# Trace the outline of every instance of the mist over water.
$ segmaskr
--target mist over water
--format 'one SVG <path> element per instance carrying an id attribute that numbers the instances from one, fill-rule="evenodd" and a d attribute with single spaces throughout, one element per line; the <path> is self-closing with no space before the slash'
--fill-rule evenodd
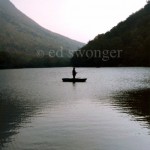
<path id="1" fill-rule="evenodd" d="M 71 77 L 72 68 L 51 68 L 49 69 L 29 69 L 7 70 L 0 70 L 0 149 L 4 150 L 15 149 L 23 150 L 26 149 L 36 150 L 34 149 L 53 150 L 128 150 L 145 150 L 150 149 L 150 77 L 150 68 L 77 68 L 76 71 L 78 72 L 77 77 L 87 77 L 87 83 L 63 83 L 62 78 L 67 77 Z"/>

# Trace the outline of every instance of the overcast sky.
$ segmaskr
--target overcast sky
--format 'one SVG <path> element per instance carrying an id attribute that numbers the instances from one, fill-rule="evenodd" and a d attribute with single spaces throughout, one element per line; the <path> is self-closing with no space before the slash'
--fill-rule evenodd
<path id="1" fill-rule="evenodd" d="M 146 0 L 91 0 L 9 0 L 15 4 L 15 6 L 39 24 L 44 27 L 52 31 L 66 36 L 73 39 L 83 42 L 87 43 L 88 41 L 93 39 L 97 34 L 105 33 L 105 32 L 110 30 L 113 26 L 117 25 L 119 22 L 124 20 L 131 14 L 137 11 L 141 8 L 146 4 Z"/>

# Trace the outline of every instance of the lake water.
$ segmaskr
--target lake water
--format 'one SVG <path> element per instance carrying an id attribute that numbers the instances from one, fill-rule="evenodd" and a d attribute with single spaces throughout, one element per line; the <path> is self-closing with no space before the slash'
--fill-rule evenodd
<path id="1" fill-rule="evenodd" d="M 64 77 L 71 77 L 72 68 L 53 68 L 49 69 L 29 69 L 7 70 L 0 70 L 0 149 L 3 150 L 146 150 L 150 149 L 150 68 L 82 68 L 76 69 L 78 77 L 86 77 L 88 78 L 86 83 L 63 83 L 61 79 Z"/>

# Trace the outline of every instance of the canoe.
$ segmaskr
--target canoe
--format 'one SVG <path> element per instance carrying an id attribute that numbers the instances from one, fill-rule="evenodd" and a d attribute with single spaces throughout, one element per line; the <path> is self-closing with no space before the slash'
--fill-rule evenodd
<path id="1" fill-rule="evenodd" d="M 70 78 L 63 78 L 63 80 L 62 78 L 63 82 L 86 82 L 87 78 L 74 78 L 76 79 Z"/>

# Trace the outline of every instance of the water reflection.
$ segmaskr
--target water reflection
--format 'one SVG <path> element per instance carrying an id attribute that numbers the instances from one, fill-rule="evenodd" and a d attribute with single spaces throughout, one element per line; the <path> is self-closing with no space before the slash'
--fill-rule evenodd
<path id="1" fill-rule="evenodd" d="M 135 120 L 140 121 L 144 121 L 146 123 L 146 127 L 150 129 L 150 89 L 140 89 L 142 90 L 137 90 L 125 91 L 118 93 L 120 94 L 115 94 L 113 97 L 113 102 L 112 100 L 113 106 L 116 106 L 118 110 L 118 107 L 118 105 L 120 110 L 121 108 L 121 111 L 129 114 L 133 116 L 134 116 Z"/>
<path id="2" fill-rule="evenodd" d="M 20 93 L 17 93 L 17 91 L 10 89 L 12 90 L 8 90 L 8 89 L 6 90 L 2 90 L 0 93 L 0 99 L 1 97 L 0 104 L 0 146 L 4 147 L 4 144 L 9 142 L 12 140 L 11 137 L 16 134 L 18 133 L 18 129 L 21 127 L 23 127 L 23 123 L 29 122 L 30 121 L 29 117 L 33 116 L 35 114 L 39 107 L 38 108 L 39 104 L 37 101 L 32 102 L 28 97 Z"/>
<path id="3" fill-rule="evenodd" d="M 137 68 L 133 69 L 128 68 L 124 69 L 112 68 L 91 69 L 87 68 L 81 69 L 81 77 L 87 77 L 89 82 L 83 83 L 63 83 L 60 79 L 66 76 L 69 78 L 70 68 L 62 68 L 57 69 L 26 69 L 2 71 L 0 73 L 0 147 L 5 150 L 10 149 L 18 149 L 22 150 L 27 149 L 41 149 L 70 150 L 81 149 L 85 150 L 98 149 L 108 150 L 111 149 L 120 150 L 133 149 L 140 150 L 140 146 L 144 147 L 149 150 L 150 146 L 149 135 L 147 134 L 150 128 L 150 104 L 149 100 L 150 96 L 149 80 L 150 70 L 146 68 L 141 69 Z M 130 120 L 130 116 L 139 121 L 142 121 L 147 128 L 139 125 L 139 122 Z M 120 113 L 120 111 L 126 113 L 124 114 Z"/>

